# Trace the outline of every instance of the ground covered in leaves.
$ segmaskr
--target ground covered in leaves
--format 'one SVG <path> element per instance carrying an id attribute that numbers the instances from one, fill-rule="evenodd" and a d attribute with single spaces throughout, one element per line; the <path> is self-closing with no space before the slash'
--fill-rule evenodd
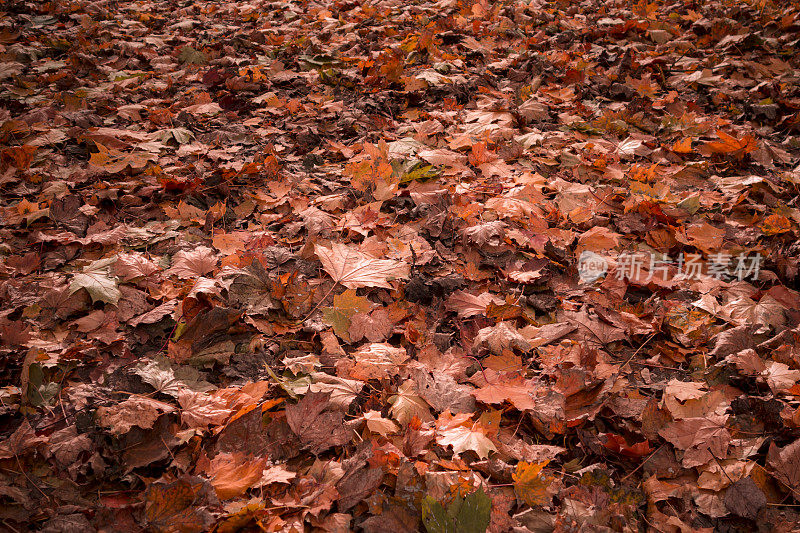
<path id="1" fill-rule="evenodd" d="M 800 501 L 800 300 L 798 274 L 800 115 L 799 6 L 765 0 L 682 2 L 404 1 L 267 2 L 61 0 L 6 2 L 0 26 L 0 529 L 21 532 L 365 531 L 369 532 L 732 531 L 796 531 Z"/>

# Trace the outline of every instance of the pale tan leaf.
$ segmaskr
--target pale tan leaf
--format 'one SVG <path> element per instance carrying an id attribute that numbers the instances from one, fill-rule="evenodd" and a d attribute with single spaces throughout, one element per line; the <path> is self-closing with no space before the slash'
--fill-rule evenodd
<path id="1" fill-rule="evenodd" d="M 444 430 L 437 430 L 436 442 L 445 447 L 449 445 L 453 447 L 454 453 L 459 454 L 469 451 L 473 451 L 481 458 L 487 458 L 490 452 L 497 450 L 496 446 L 487 436 L 484 430 L 479 424 L 475 423 L 470 426 L 460 425 L 448 428 Z"/>
<path id="2" fill-rule="evenodd" d="M 175 254 L 172 259 L 172 266 L 168 271 L 168 273 L 177 275 L 179 278 L 184 279 L 202 276 L 214 270 L 217 262 L 217 257 L 213 250 L 207 247 L 200 246 L 188 251 L 180 251 Z"/>
<path id="3" fill-rule="evenodd" d="M 399 427 L 394 421 L 382 417 L 380 411 L 372 410 L 364 413 L 363 417 L 369 430 L 375 433 L 385 436 L 399 432 Z"/>
<path id="4" fill-rule="evenodd" d="M 408 424 L 415 416 L 424 422 L 432 421 L 433 417 L 430 412 L 430 407 L 424 399 L 419 396 L 414 387 L 413 381 L 408 380 L 403 383 L 399 387 L 396 395 L 391 396 L 388 401 L 392 405 L 390 412 L 394 418 L 404 425 Z"/>
<path id="5" fill-rule="evenodd" d="M 456 291 L 449 296 L 446 302 L 447 309 L 458 313 L 459 318 L 466 318 L 472 316 L 485 314 L 487 306 L 491 303 L 498 305 L 502 304 L 502 300 L 498 297 L 487 292 L 485 292 L 477 296 L 463 291 Z"/>
<path id="6" fill-rule="evenodd" d="M 161 414 L 171 412 L 175 410 L 173 406 L 150 398 L 139 396 L 133 396 L 116 405 L 99 407 L 96 411 L 102 425 L 111 428 L 111 432 L 116 435 L 127 433 L 134 426 L 150 429 Z"/>
<path id="7" fill-rule="evenodd" d="M 321 261 L 326 272 L 336 281 L 348 288 L 369 287 L 393 288 L 389 280 L 408 277 L 410 269 L 408 264 L 398 261 L 377 259 L 361 252 L 354 248 L 338 243 L 332 243 L 330 248 L 317 244 L 315 248 L 315 252 Z"/>

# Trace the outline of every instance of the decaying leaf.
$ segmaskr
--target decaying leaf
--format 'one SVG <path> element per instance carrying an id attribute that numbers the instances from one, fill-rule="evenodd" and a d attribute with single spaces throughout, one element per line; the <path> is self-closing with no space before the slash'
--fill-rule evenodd
<path id="1" fill-rule="evenodd" d="M 351 432 L 343 423 L 344 418 L 343 413 L 330 403 L 331 393 L 309 392 L 297 404 L 286 407 L 286 419 L 291 429 L 309 449 L 313 453 L 317 454 L 333 446 L 340 445 L 350 440 Z"/>
<path id="2" fill-rule="evenodd" d="M 800 291 L 800 142 L 800 13 L 797 2 L 518 1 L 314 2 L 17 1 L 0 13 L 0 285 L 0 522 L 4 531 L 147 531 L 176 533 L 253 531 L 386 532 L 688 531 L 791 529 L 800 500 Z"/>
<path id="3" fill-rule="evenodd" d="M 517 495 L 518 499 L 533 507 L 547 505 L 552 498 L 552 495 L 548 493 L 548 489 L 554 478 L 548 475 L 543 472 L 543 468 L 549 464 L 549 460 L 539 463 L 527 463 L 523 461 L 518 464 L 513 475 L 514 483 L 514 488 Z"/>
<path id="4" fill-rule="evenodd" d="M 321 261 L 326 272 L 337 282 L 348 288 L 353 289 L 360 287 L 382 287 L 391 289 L 392 285 L 387 281 L 397 279 L 408 278 L 410 266 L 400 261 L 377 259 L 352 247 L 333 242 L 329 248 L 318 244 L 315 247 L 315 252 Z"/>

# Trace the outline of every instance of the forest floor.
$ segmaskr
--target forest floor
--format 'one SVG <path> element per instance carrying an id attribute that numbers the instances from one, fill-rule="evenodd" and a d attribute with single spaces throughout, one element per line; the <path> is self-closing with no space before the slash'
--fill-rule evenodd
<path id="1" fill-rule="evenodd" d="M 21 1 L 4 3 L 0 26 L 0 530 L 62 532 L 343 531 L 391 532 L 800 531 L 800 205 L 800 19 L 797 2 L 771 1 L 398 1 Z"/>

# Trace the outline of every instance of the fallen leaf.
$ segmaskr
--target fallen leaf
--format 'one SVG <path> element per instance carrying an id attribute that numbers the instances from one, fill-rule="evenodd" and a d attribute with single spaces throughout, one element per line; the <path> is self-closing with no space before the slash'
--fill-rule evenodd
<path id="1" fill-rule="evenodd" d="M 97 414 L 102 425 L 111 428 L 112 434 L 118 435 L 126 433 L 136 426 L 142 428 L 152 428 L 154 423 L 162 414 L 174 412 L 176 408 L 166 403 L 141 396 L 133 396 L 117 404 L 109 406 L 102 406 L 97 409 Z"/>
<path id="2" fill-rule="evenodd" d="M 554 478 L 545 474 L 543 470 L 549 463 L 549 461 L 544 461 L 540 463 L 529 463 L 522 461 L 517 466 L 513 476 L 515 491 L 519 500 L 533 507 L 547 505 L 553 497 L 549 494 L 548 489 Z"/>
<path id="3" fill-rule="evenodd" d="M 220 500 L 226 500 L 242 495 L 262 478 L 267 458 L 251 458 L 239 453 L 219 453 L 213 458 L 205 471 Z"/>
<path id="4" fill-rule="evenodd" d="M 366 422 L 367 428 L 371 431 L 379 434 L 385 436 L 399 432 L 400 428 L 396 423 L 389 419 L 383 418 L 380 412 L 372 410 L 364 413 L 363 418 Z"/>
<path id="5" fill-rule="evenodd" d="M 213 271 L 217 263 L 217 257 L 213 250 L 206 247 L 200 246 L 188 251 L 180 251 L 175 254 L 172 259 L 172 266 L 166 273 L 176 275 L 182 279 L 192 278 L 196 277 L 203 276 Z"/>
<path id="6" fill-rule="evenodd" d="M 310 450 L 313 454 L 318 454 L 332 447 L 349 442 L 352 432 L 343 425 L 344 416 L 342 412 L 336 409 L 328 409 L 331 405 L 330 401 L 331 393 L 309 392 L 296 404 L 286 406 L 286 419 L 291 429 Z"/>
<path id="7" fill-rule="evenodd" d="M 115 305 L 118 303 L 122 295 L 118 287 L 119 280 L 110 274 L 110 269 L 111 263 L 107 262 L 98 261 L 88 266 L 84 272 L 75 274 L 70 285 L 70 292 L 73 293 L 81 289 L 85 289 L 93 300 L 91 301 L 100 301 Z"/>
<path id="8" fill-rule="evenodd" d="M 410 269 L 409 265 L 399 261 L 377 259 L 348 246 L 333 242 L 329 248 L 319 244 L 315 245 L 315 252 L 321 261 L 326 272 L 337 282 L 348 288 L 353 289 L 360 287 L 374 287 L 393 288 L 389 281 L 408 277 Z"/>
<path id="9" fill-rule="evenodd" d="M 728 447 L 732 437 L 725 426 L 728 419 L 727 415 L 715 415 L 701 418 L 689 418 L 672 422 L 658 432 L 662 437 L 679 449 L 684 450 L 683 464 L 686 469 L 713 461 L 715 457 L 720 460 L 727 457 Z"/>
<path id="10" fill-rule="evenodd" d="M 407 379 L 399 387 L 396 394 L 390 397 L 388 401 L 391 406 L 390 411 L 393 417 L 404 426 L 411 422 L 414 417 L 424 422 L 432 421 L 434 419 L 430 412 L 430 406 L 419 396 L 414 387 L 413 381 Z"/>

